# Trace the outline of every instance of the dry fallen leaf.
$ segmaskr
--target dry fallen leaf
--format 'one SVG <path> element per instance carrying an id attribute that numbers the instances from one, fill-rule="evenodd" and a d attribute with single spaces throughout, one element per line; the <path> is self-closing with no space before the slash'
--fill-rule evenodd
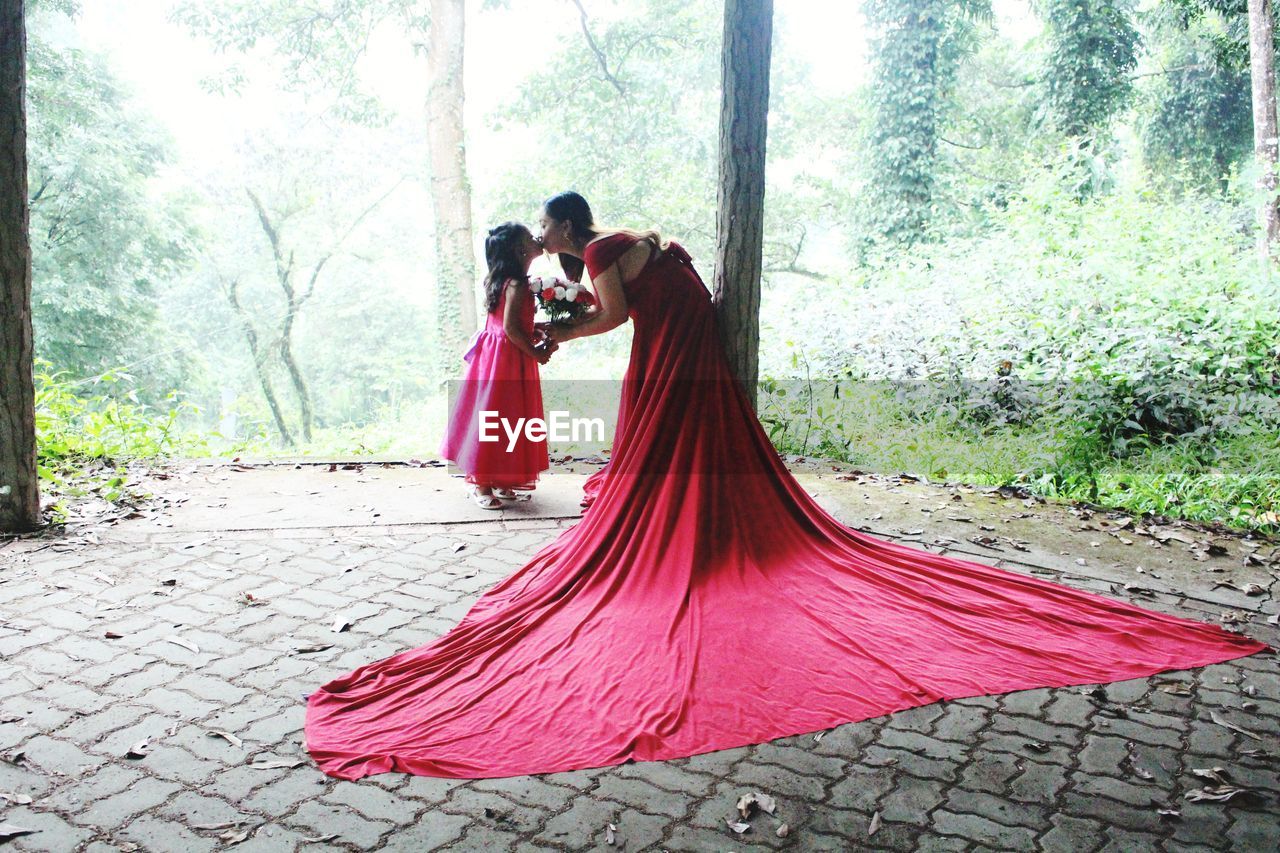
<path id="1" fill-rule="evenodd" d="M 194 653 L 199 653 L 198 647 L 192 642 L 176 635 L 167 635 L 164 639 L 168 642 L 178 645 L 187 649 Z"/>
<path id="2" fill-rule="evenodd" d="M 456 542 L 452 544 L 452 552 L 457 553 L 465 549 L 466 545 L 464 544 L 466 543 Z"/>
<path id="3" fill-rule="evenodd" d="M 0 800 L 5 800 L 15 805 L 29 805 L 34 801 L 29 795 L 18 793 L 12 793 L 0 792 Z"/>
<path id="4" fill-rule="evenodd" d="M 726 823 L 733 832 L 740 835 L 751 829 L 750 824 L 742 822 L 736 822 L 726 818 Z"/>
<path id="5" fill-rule="evenodd" d="M 14 838 L 25 835 L 40 832 L 40 830 L 28 828 L 5 822 L 0 824 L 0 842 L 6 842 Z"/>
<path id="6" fill-rule="evenodd" d="M 1041 753 L 1045 753 L 1049 751 L 1049 746 L 1042 742 L 1036 741 L 1029 741 L 1025 744 L 1027 748 L 1035 752 Z"/>
<path id="7" fill-rule="evenodd" d="M 243 741 L 235 735 L 229 732 L 221 730 L 212 730 L 206 733 L 210 737 L 215 737 L 225 739 L 234 746 L 238 748 L 243 747 Z"/>
<path id="8" fill-rule="evenodd" d="M 1154 775 L 1148 771 L 1138 766 L 1136 762 L 1136 757 L 1134 753 L 1137 747 L 1135 743 L 1131 741 L 1125 744 L 1127 752 L 1125 757 L 1121 763 L 1121 767 L 1127 766 L 1135 775 L 1144 780 L 1150 780 L 1154 779 Z"/>
<path id="9" fill-rule="evenodd" d="M 868 829 L 868 837 L 872 836 L 879 830 L 881 823 L 881 815 L 879 811 L 875 811 L 872 817 Z"/>
<path id="10" fill-rule="evenodd" d="M 1236 725 L 1222 718 L 1215 712 L 1211 712 L 1210 717 L 1213 722 L 1224 727 L 1232 730 L 1256 740 L 1262 740 L 1260 736 L 1253 732 Z"/>
<path id="11" fill-rule="evenodd" d="M 331 631 L 337 633 L 345 632 L 352 624 L 343 617 L 338 617 L 333 624 Z"/>
<path id="12" fill-rule="evenodd" d="M 148 754 L 150 746 L 150 738 L 144 738 L 129 749 L 125 755 L 126 758 L 135 760 L 143 758 Z"/>
<path id="13" fill-rule="evenodd" d="M 1204 768 L 1192 769 L 1192 774 L 1200 778 L 1208 779 L 1221 786 L 1226 786 L 1232 784 L 1227 777 L 1225 769 L 1221 767 L 1216 766 L 1211 768 Z"/>
<path id="14" fill-rule="evenodd" d="M 220 835 L 219 838 L 226 846 L 234 846 L 247 840 L 255 829 L 251 827 L 241 830 L 230 830 Z"/>
<path id="15" fill-rule="evenodd" d="M 608 823 L 606 829 L 606 836 L 605 841 L 608 846 L 614 846 L 616 841 L 616 835 L 617 829 L 616 825 L 612 823 Z"/>
<path id="16" fill-rule="evenodd" d="M 333 644 L 315 644 L 313 645 L 297 647 L 293 650 L 293 654 L 309 654 L 321 652 L 333 648 Z"/>
<path id="17" fill-rule="evenodd" d="M 303 840 L 306 843 L 326 843 L 335 840 L 340 836 L 336 833 L 315 837 L 304 837 Z"/>
<path id="18" fill-rule="evenodd" d="M 778 826 L 775 832 L 776 836 L 780 838 L 785 838 L 789 836 L 790 832 L 789 824 L 784 822 Z"/>
<path id="19" fill-rule="evenodd" d="M 277 758 L 270 758 L 260 761 L 250 762 L 247 766 L 253 769 L 265 770 L 278 769 L 292 769 L 302 766 L 308 762 L 301 760 L 289 760 Z"/>
<path id="20" fill-rule="evenodd" d="M 1225 802 L 1237 797 L 1248 798 L 1255 798 L 1259 795 L 1250 789 L 1229 785 L 1222 786 L 1210 786 L 1190 791 L 1185 795 L 1185 799 L 1195 802 Z"/>
<path id="21" fill-rule="evenodd" d="M 1181 811 L 1174 809 L 1157 809 L 1157 813 L 1162 819 L 1175 820 L 1181 820 Z"/>
<path id="22" fill-rule="evenodd" d="M 736 807 L 743 820 L 749 819 L 752 815 L 753 809 L 757 807 L 762 811 L 772 815 L 776 808 L 776 802 L 772 796 L 753 792 L 739 797 Z"/>
<path id="23" fill-rule="evenodd" d="M 1186 684 L 1179 682 L 1165 683 L 1159 686 L 1160 691 L 1179 696 L 1191 696 L 1192 692 Z"/>

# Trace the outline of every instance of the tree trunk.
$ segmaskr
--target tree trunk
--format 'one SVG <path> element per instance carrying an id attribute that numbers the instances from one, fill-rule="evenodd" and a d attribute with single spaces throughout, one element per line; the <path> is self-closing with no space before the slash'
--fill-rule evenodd
<path id="1" fill-rule="evenodd" d="M 1255 153 L 1262 171 L 1258 186 L 1266 199 L 1259 212 L 1260 247 L 1265 257 L 1271 257 L 1275 250 L 1277 239 L 1280 235 L 1280 211 L 1277 207 L 1276 195 L 1277 179 L 1277 114 L 1275 85 L 1274 24 L 1271 0 L 1248 0 L 1248 4 Z"/>
<path id="2" fill-rule="evenodd" d="M 240 303 L 238 294 L 239 280 L 234 280 L 225 290 L 226 297 L 240 319 L 243 331 L 253 359 L 256 373 L 261 387 L 280 434 L 286 444 L 292 447 L 295 443 L 281 409 L 271 381 L 265 355 L 261 348 L 257 333 L 250 316 Z"/>
<path id="3" fill-rule="evenodd" d="M 466 170 L 464 128 L 464 62 L 465 0 L 431 0 L 428 51 L 427 133 L 431 170 L 431 196 L 433 212 L 436 271 L 438 354 L 441 366 L 450 372 L 477 327 L 475 284 L 476 275 L 472 243 L 471 192 Z"/>
<path id="4" fill-rule="evenodd" d="M 0 531 L 20 531 L 34 529 L 40 522 L 34 411 L 33 348 L 31 313 L 31 265 L 26 145 L 25 86 L 25 42 L 24 0 L 0 0 Z"/>
<path id="5" fill-rule="evenodd" d="M 316 264 L 307 292 L 300 297 L 294 284 L 294 255 L 291 249 L 287 254 L 281 239 L 281 227 L 272 222 L 263 202 L 252 190 L 246 190 L 255 208 L 262 228 L 271 246 L 278 282 L 286 301 L 286 312 L 283 318 L 278 347 L 281 359 L 285 366 L 299 402 L 301 428 L 304 440 L 308 442 L 312 441 L 312 406 L 308 387 L 293 355 L 292 338 L 294 321 L 303 304 L 310 295 L 320 272 L 331 255 L 326 255 Z M 293 441 L 288 432 L 282 428 L 282 436 L 292 446 Z"/>
<path id="6" fill-rule="evenodd" d="M 722 57 L 722 89 L 719 144 L 719 184 L 717 204 L 717 244 L 714 280 L 714 294 L 723 340 L 730 363 L 754 407 L 757 390 L 767 123 L 772 27 L 772 0 L 726 0 Z"/>

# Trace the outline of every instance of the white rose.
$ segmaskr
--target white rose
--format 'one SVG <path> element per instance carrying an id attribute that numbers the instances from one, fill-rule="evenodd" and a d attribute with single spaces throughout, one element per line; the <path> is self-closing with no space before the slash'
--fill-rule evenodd
<path id="1" fill-rule="evenodd" d="M 562 286 L 557 285 L 554 289 L 555 299 L 564 299 L 566 294 L 566 289 Z"/>
<path id="2" fill-rule="evenodd" d="M 565 289 L 565 299 L 570 302 L 575 302 L 579 292 L 577 288 L 571 286 Z"/>

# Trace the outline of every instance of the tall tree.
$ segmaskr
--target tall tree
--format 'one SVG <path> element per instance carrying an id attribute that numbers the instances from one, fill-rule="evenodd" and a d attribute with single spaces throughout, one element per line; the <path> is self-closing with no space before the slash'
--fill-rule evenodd
<path id="1" fill-rule="evenodd" d="M 429 154 L 431 162 L 431 196 L 434 219 L 434 237 L 438 286 L 437 325 L 440 352 L 445 364 L 453 365 L 463 352 L 467 340 L 477 327 L 475 291 L 476 273 L 472 240 L 471 192 L 466 167 L 464 128 L 464 84 L 465 0 L 431 0 L 427 71 L 428 86 L 426 112 Z"/>
<path id="2" fill-rule="evenodd" d="M 1277 205 L 1277 117 L 1275 75 L 1275 42 L 1273 8 L 1270 0 L 1248 0 L 1249 34 L 1255 152 L 1261 172 L 1258 185 L 1264 196 L 1259 212 L 1260 236 L 1260 249 L 1268 258 L 1275 250 L 1277 239 L 1280 235 L 1280 209 Z"/>
<path id="3" fill-rule="evenodd" d="M 471 216 L 471 191 L 466 169 L 463 119 L 465 96 L 463 85 L 465 18 L 465 0 L 317 0 L 302 6 L 291 0 L 189 0 L 180 6 L 176 17 L 195 31 L 208 35 L 219 48 L 246 52 L 268 39 L 288 65 L 289 85 L 295 88 L 322 87 L 333 96 L 336 113 L 353 120 L 378 121 L 383 112 L 376 96 L 361 89 L 355 67 L 368 48 L 370 34 L 380 25 L 392 21 L 425 54 L 428 89 L 426 108 L 431 205 L 434 217 L 439 365 L 452 365 L 476 327 L 476 279 Z"/>
<path id="4" fill-rule="evenodd" d="M 1133 89 L 1131 74 L 1137 62 L 1139 35 L 1133 21 L 1130 0 L 1046 0 L 1046 32 L 1050 48 L 1046 59 L 1045 76 L 1047 103 L 1053 122 L 1061 132 L 1070 137 L 1089 137 L 1107 130 L 1111 118 L 1126 105 Z"/>
<path id="5" fill-rule="evenodd" d="M 1193 29 L 1164 25 L 1157 25 L 1148 37 L 1161 71 L 1144 78 L 1144 99 L 1150 104 L 1139 112 L 1144 164 L 1152 181 L 1162 187 L 1177 189 L 1226 190 L 1232 169 L 1251 155 L 1253 135 L 1248 68 L 1218 62 L 1204 29 L 1198 22 Z"/>
<path id="6" fill-rule="evenodd" d="M 875 32 L 873 80 L 870 89 L 873 116 L 870 125 L 871 172 L 868 183 L 869 201 L 873 232 L 892 243 L 910 244 L 924 237 L 933 215 L 937 148 L 948 80 L 942 53 L 945 34 L 944 7 L 941 0 L 868 0 L 865 10 L 868 21 Z"/>
<path id="7" fill-rule="evenodd" d="M 25 99 L 26 53 L 24 0 L 0 0 L 0 531 L 30 530 L 39 523 L 39 498 L 37 480 L 34 411 L 33 349 L 31 314 L 31 264 L 27 172 Z"/>
<path id="8" fill-rule="evenodd" d="M 729 363 L 755 406 L 759 355 L 759 320 L 763 242 L 766 149 L 773 6 L 772 0 L 725 0 L 717 205 L 715 284 L 714 295 Z"/>

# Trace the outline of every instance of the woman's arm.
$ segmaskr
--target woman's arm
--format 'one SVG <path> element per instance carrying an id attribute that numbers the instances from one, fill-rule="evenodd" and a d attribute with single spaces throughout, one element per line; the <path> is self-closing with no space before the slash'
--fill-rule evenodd
<path id="1" fill-rule="evenodd" d="M 549 359 L 552 351 L 551 347 L 537 349 L 521 322 L 524 312 L 525 301 L 533 298 L 527 287 L 514 280 L 507 283 L 504 297 L 503 320 L 503 329 L 508 340 L 527 356 L 545 365 Z"/>
<path id="2" fill-rule="evenodd" d="M 570 325 L 553 325 L 547 329 L 548 338 L 556 344 L 577 338 L 592 336 L 610 331 L 628 320 L 627 303 L 618 262 L 614 263 L 604 272 L 592 280 L 598 305 L 597 311 Z"/>

